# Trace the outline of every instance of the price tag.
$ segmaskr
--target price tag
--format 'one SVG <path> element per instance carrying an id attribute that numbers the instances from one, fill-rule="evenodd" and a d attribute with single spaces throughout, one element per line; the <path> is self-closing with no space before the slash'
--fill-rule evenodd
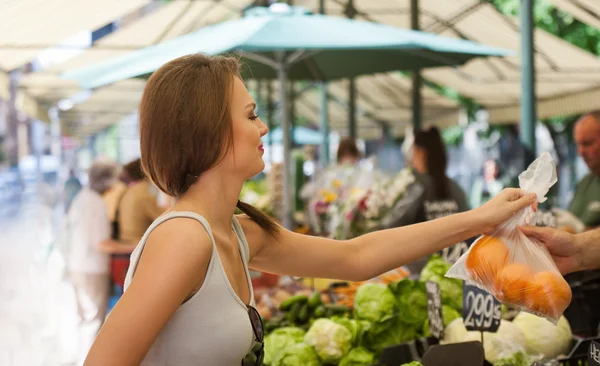
<path id="1" fill-rule="evenodd" d="M 423 355 L 423 364 L 429 366 L 448 366 L 452 365 L 469 366 L 480 366 L 484 364 L 484 353 L 483 344 L 477 341 L 466 342 L 444 345 L 434 345 Z"/>
<path id="2" fill-rule="evenodd" d="M 501 305 L 499 301 L 494 298 L 491 294 L 475 286 L 469 285 L 465 282 L 463 290 L 463 319 L 467 330 L 485 331 L 493 333 L 497 331 L 500 325 L 501 317 Z"/>
<path id="3" fill-rule="evenodd" d="M 596 341 L 591 341 L 590 344 L 588 355 L 588 362 L 589 366 L 600 366 L 600 343 L 594 342 Z"/>
<path id="4" fill-rule="evenodd" d="M 427 304 L 429 324 L 430 331 L 433 336 L 439 339 L 443 338 L 444 333 L 444 329 L 442 307 L 441 293 L 439 285 L 437 283 L 430 281 L 426 281 Z"/>

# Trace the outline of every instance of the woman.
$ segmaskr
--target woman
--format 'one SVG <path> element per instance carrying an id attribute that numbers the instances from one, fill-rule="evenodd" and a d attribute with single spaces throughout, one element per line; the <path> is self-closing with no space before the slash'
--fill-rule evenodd
<path id="1" fill-rule="evenodd" d="M 151 183 L 147 181 L 142 170 L 141 159 L 137 159 L 123 166 L 123 172 L 127 183 L 127 187 L 121 198 L 117 208 L 116 217 L 118 221 L 119 233 L 119 242 L 110 248 L 110 252 L 127 253 L 131 253 L 153 221 L 161 215 L 166 209 L 157 203 L 157 193 Z"/>
<path id="2" fill-rule="evenodd" d="M 410 210 L 415 214 L 405 224 L 411 224 L 434 220 L 443 217 L 465 211 L 469 209 L 465 193 L 457 183 L 448 177 L 446 173 L 448 162 L 446 148 L 439 130 L 435 127 L 415 132 L 410 161 L 410 165 L 425 188 L 423 195 L 416 201 L 414 209 Z M 455 262 L 468 248 L 468 244 L 463 241 L 451 247 L 444 248 L 441 253 L 442 257 L 451 262 Z M 410 266 L 413 271 L 420 270 L 425 264 L 427 258 L 423 258 L 420 262 L 414 263 Z"/>
<path id="3" fill-rule="evenodd" d="M 118 240 L 110 240 L 102 243 L 102 249 L 107 252 L 113 254 L 111 270 L 114 283 L 122 288 L 130 261 L 129 256 L 154 220 L 158 218 L 166 209 L 158 205 L 155 189 L 145 178 L 143 173 L 140 158 L 126 164 L 123 168 L 123 172 L 120 180 L 127 185 L 119 200 L 115 214 L 116 226 L 113 226 L 113 236 Z"/>
<path id="4" fill-rule="evenodd" d="M 345 137 L 340 140 L 338 147 L 337 154 L 337 164 L 354 164 L 358 162 L 361 158 L 361 154 L 357 146 L 354 138 L 350 137 Z"/>
<path id="5" fill-rule="evenodd" d="M 535 196 L 520 197 L 519 190 L 507 190 L 475 212 L 471 212 L 420 225 L 377 232 L 344 242 L 294 233 L 279 226 L 261 212 L 238 200 L 243 182 L 264 169 L 262 138 L 268 129 L 255 113 L 256 105 L 242 82 L 236 58 L 188 55 L 161 66 L 148 80 L 139 109 L 141 153 L 142 163 L 147 176 L 163 191 L 178 198 L 173 207 L 152 224 L 132 255 L 124 294 L 111 313 L 88 356 L 86 365 L 194 365 L 237 366 L 254 345 L 262 342 L 262 329 L 253 309 L 254 298 L 247 269 L 295 276 L 360 280 L 369 278 L 484 231 L 488 231 L 520 209 L 534 202 Z M 237 207 L 246 214 L 234 216 Z"/>
<path id="6" fill-rule="evenodd" d="M 427 188 L 417 217 L 415 222 L 420 222 L 427 221 L 468 210 L 468 206 L 466 196 L 461 187 L 454 181 L 448 177 L 446 173 L 448 162 L 446 148 L 440 133 L 436 127 L 430 127 L 429 129 L 415 133 L 410 165 L 419 174 L 420 178 L 424 181 Z"/>

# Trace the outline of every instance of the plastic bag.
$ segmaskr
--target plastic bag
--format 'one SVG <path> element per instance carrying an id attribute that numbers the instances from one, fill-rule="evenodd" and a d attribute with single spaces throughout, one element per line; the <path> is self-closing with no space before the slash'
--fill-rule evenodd
<path id="1" fill-rule="evenodd" d="M 560 273 L 546 248 L 541 244 L 524 235 L 517 227 L 531 224 L 535 214 L 531 207 L 527 207 L 514 215 L 493 233 L 479 237 L 471 247 L 453 266 L 447 273 L 447 277 L 462 279 L 491 293 L 500 301 L 508 306 L 543 317 L 556 324 L 571 300 L 571 289 Z M 526 193 L 536 193 L 539 203 L 546 201 L 545 196 L 553 184 L 557 182 L 556 169 L 549 153 L 544 153 L 529 166 L 519 177 L 520 188 Z"/>

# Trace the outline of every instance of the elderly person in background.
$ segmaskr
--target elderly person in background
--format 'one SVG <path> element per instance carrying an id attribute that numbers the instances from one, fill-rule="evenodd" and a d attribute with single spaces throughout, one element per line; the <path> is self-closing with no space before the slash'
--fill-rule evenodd
<path id="1" fill-rule="evenodd" d="M 582 157 L 591 172 L 586 176 L 577 184 L 572 201 L 569 207 L 569 211 L 581 220 L 587 229 L 600 226 L 600 110 L 586 114 L 577 121 L 574 130 L 574 138 L 577 145 L 578 154 Z"/>
<path id="2" fill-rule="evenodd" d="M 102 196 L 116 183 L 118 174 L 117 166 L 110 163 L 97 161 L 93 163 L 88 172 L 88 185 L 80 190 L 73 200 L 67 216 L 67 222 L 69 230 L 68 251 L 66 262 L 67 269 L 74 291 L 79 321 L 79 356 L 84 357 L 94 340 L 104 320 L 109 298 L 109 284 L 110 256 L 99 249 L 98 244 L 110 237 L 110 224 L 105 203 Z"/>

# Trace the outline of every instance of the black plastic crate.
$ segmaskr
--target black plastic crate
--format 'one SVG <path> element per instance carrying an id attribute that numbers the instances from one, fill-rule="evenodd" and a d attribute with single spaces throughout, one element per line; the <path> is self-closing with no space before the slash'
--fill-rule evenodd
<path id="1" fill-rule="evenodd" d="M 598 327 L 600 323 L 600 271 L 586 271 L 569 274 L 565 277 L 571 288 L 573 297 L 571 303 L 564 313 L 571 327 L 573 334 L 582 337 L 594 337 L 598 335 Z"/>

